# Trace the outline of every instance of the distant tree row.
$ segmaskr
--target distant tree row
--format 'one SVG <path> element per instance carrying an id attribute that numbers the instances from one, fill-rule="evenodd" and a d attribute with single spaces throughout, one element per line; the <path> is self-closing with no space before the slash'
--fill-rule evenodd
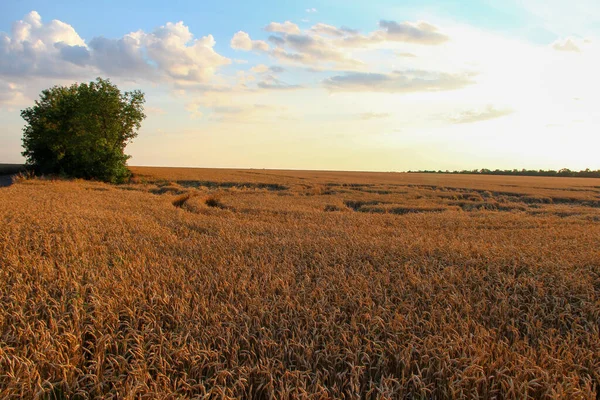
<path id="1" fill-rule="evenodd" d="M 527 169 L 499 170 L 481 169 L 454 171 L 444 170 L 446 171 L 438 170 L 407 171 L 410 173 L 425 173 L 448 174 L 462 174 L 485 175 L 500 175 L 523 176 L 534 176 L 557 177 L 571 177 L 594 178 L 600 178 L 600 170 L 592 170 L 588 169 L 579 171 L 574 171 L 564 168 L 557 171 L 555 170 L 525 170 Z"/>

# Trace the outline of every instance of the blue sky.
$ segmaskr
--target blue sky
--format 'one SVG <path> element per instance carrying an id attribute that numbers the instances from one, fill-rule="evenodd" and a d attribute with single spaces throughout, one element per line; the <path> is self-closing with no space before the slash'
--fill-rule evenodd
<path id="1" fill-rule="evenodd" d="M 146 93 L 148 116 L 137 140 L 129 148 L 133 164 L 232 167 L 383 170 L 478 168 L 600 168 L 600 160 L 590 148 L 599 144 L 596 133 L 600 121 L 595 93 L 600 90 L 595 75 L 599 67 L 600 5 L 594 0 L 527 0 L 315 1 L 311 2 L 251 1 L 172 1 L 104 1 L 99 3 L 40 1 L 0 1 L 0 117 L 4 127 L 0 134 L 0 162 L 21 162 L 19 110 L 31 105 L 42 88 L 92 79 L 97 76 L 109 77 L 123 89 L 140 88 Z"/>
<path id="2" fill-rule="evenodd" d="M 241 30 L 250 31 L 262 28 L 264 21 L 275 21 L 311 19 L 331 24 L 345 24 L 356 29 L 372 29 L 379 19 L 412 19 L 426 13 L 450 17 L 458 21 L 516 34 L 524 31 L 527 40 L 539 41 L 544 36 L 546 40 L 554 34 L 543 29 L 543 23 L 534 17 L 523 8 L 509 2 L 478 0 L 443 0 L 397 1 L 387 0 L 372 2 L 335 0 L 311 2 L 286 2 L 267 0 L 258 2 L 248 1 L 172 1 L 167 7 L 163 1 L 151 0 L 120 1 L 114 0 L 104 1 L 99 4 L 76 1 L 57 1 L 39 0 L 11 2 L 7 1 L 0 16 L 0 30 L 9 31 L 11 24 L 32 10 L 36 10 L 46 19 L 59 19 L 70 23 L 83 38 L 96 36 L 119 37 L 130 32 L 132 28 L 150 30 L 169 21 L 183 20 L 197 34 L 210 33 L 226 42 L 234 31 Z M 317 15 L 307 15 L 306 10 L 317 7 Z M 223 42 L 224 51 L 228 48 Z"/>

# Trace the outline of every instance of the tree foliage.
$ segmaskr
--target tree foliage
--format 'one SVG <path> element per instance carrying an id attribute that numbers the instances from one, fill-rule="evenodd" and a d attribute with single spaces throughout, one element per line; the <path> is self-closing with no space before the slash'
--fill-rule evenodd
<path id="1" fill-rule="evenodd" d="M 116 183 L 125 181 L 130 175 L 125 162 L 131 157 L 124 154 L 125 146 L 135 138 L 145 116 L 143 110 L 144 94 L 138 90 L 123 93 L 108 80 L 99 78 L 89 83 L 74 84 L 70 86 L 55 86 L 42 92 L 35 105 L 22 111 L 21 116 L 27 123 L 23 130 L 23 146 L 25 150 L 22 154 L 26 157 L 27 165 L 39 173 L 50 174 L 59 174 L 71 177 L 99 180 Z"/>

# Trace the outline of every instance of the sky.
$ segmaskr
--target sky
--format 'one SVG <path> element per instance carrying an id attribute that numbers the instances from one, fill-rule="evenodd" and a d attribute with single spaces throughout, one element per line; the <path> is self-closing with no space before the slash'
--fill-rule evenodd
<path id="1" fill-rule="evenodd" d="M 131 165 L 392 171 L 420 170 L 505 169 L 600 169 L 600 3 L 596 0 L 417 0 L 226 1 L 152 0 L 84 2 L 77 0 L 0 0 L 0 163 L 21 163 L 23 121 L 19 111 L 34 104 L 42 89 L 107 77 L 123 91 L 139 89 L 145 93 L 147 115 L 137 138 L 127 148 Z"/>

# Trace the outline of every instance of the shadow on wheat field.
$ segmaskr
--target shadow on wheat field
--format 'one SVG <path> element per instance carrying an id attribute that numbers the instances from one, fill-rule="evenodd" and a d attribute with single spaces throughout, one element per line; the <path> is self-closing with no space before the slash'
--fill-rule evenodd
<path id="1" fill-rule="evenodd" d="M 10 175 L 0 175 L 0 188 L 10 186 L 12 183 L 12 179 Z"/>

